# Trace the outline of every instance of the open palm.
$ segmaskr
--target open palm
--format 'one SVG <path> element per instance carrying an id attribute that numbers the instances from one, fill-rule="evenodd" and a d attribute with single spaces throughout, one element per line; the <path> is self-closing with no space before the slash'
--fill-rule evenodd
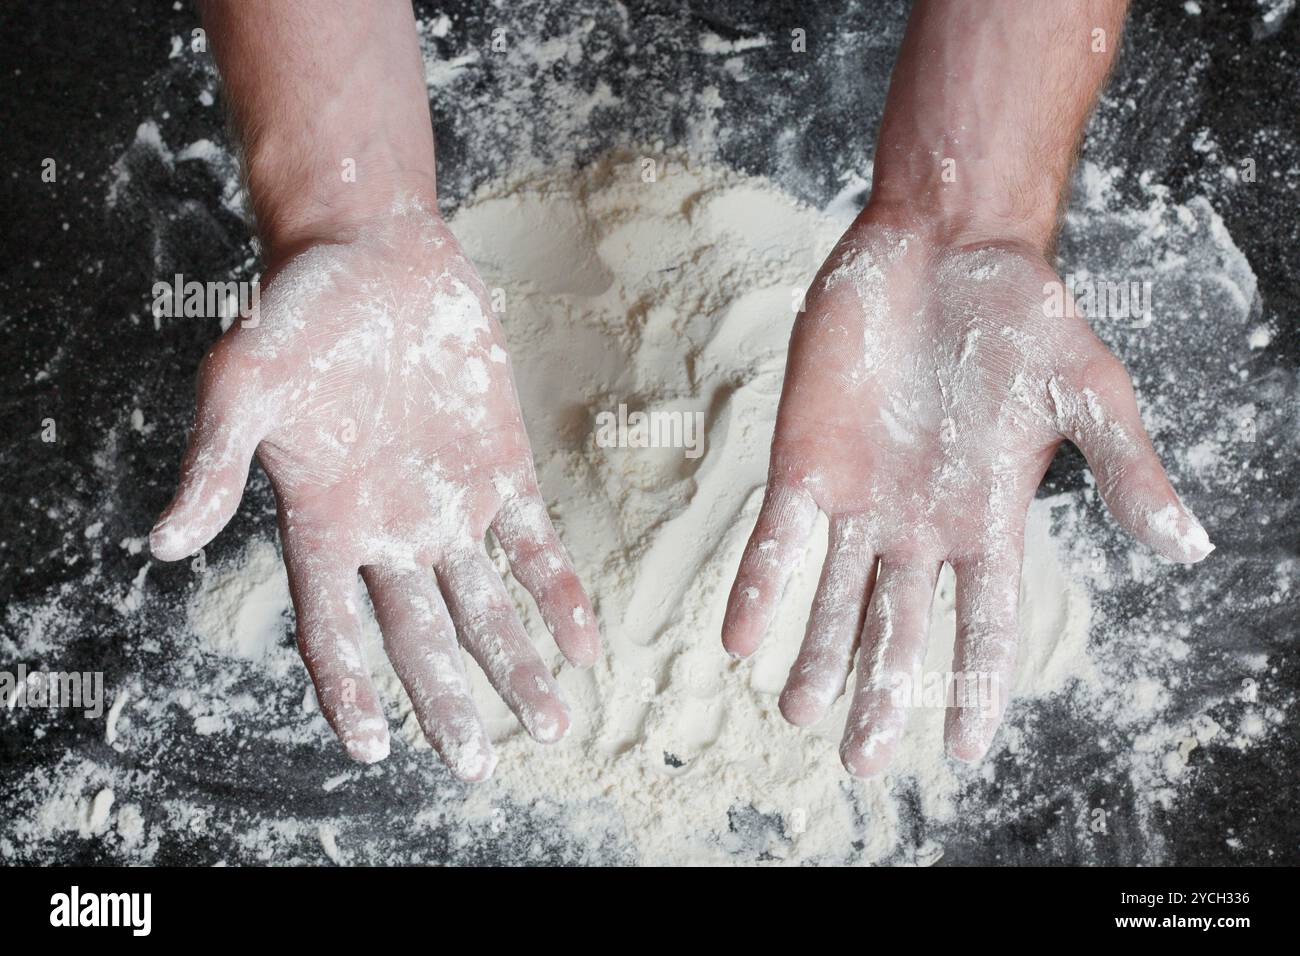
<path id="1" fill-rule="evenodd" d="M 349 243 L 310 247 L 273 272 L 256 321 L 235 324 L 206 357 L 200 373 L 198 414 L 176 495 L 151 535 L 152 552 L 165 561 L 185 557 L 209 541 L 234 514 L 255 452 L 274 486 L 301 653 L 314 681 L 322 711 L 354 758 L 380 760 L 389 749 L 388 726 L 360 650 L 356 576 L 359 568 L 373 602 L 388 654 L 427 737 L 453 771 L 465 779 L 483 779 L 494 767 L 492 748 L 469 693 L 458 644 L 464 644 L 531 735 L 544 743 L 564 736 L 570 718 L 552 675 L 533 647 L 483 546 L 490 526 L 566 657 L 580 666 L 594 662 L 600 644 L 594 612 L 554 531 L 539 492 L 502 335 L 476 273 L 441 218 L 411 204 Z"/>
<path id="2" fill-rule="evenodd" d="M 857 678 L 840 754 L 849 771 L 864 776 L 884 769 L 902 736 L 910 697 L 899 693 L 923 661 L 932 594 L 942 563 L 951 563 L 956 574 L 958 634 L 952 677 L 969 697 L 948 702 L 947 750 L 962 759 L 977 759 L 988 750 L 1006 704 L 1016 655 L 1019 586 L 1025 514 L 1059 442 L 1068 437 L 1084 451 L 1111 512 L 1130 532 L 1174 561 L 1200 561 L 1213 546 L 1171 487 L 1142 426 L 1128 375 L 1082 319 L 1046 315 L 1045 291 L 1059 281 L 1041 255 L 1012 243 L 943 244 L 920 230 L 894 228 L 863 217 L 848 232 L 816 277 L 793 334 L 772 452 L 766 497 L 730 596 L 722 640 L 731 653 L 746 657 L 758 647 L 820 510 L 830 521 L 829 546 L 803 643 L 779 702 L 785 718 L 800 726 L 818 721 L 844 689 L 857 648 Z"/>

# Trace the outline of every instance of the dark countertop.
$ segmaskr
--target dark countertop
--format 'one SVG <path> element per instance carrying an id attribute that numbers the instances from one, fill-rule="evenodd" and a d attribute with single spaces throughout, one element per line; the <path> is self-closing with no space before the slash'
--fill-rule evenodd
<path id="1" fill-rule="evenodd" d="M 244 277 L 256 270 L 246 225 L 222 200 L 220 172 L 204 162 L 168 165 L 130 147 L 142 122 L 152 119 L 173 149 L 203 138 L 224 142 L 219 109 L 199 102 L 213 77 L 202 58 L 169 56 L 172 40 L 197 25 L 192 11 L 167 4 L 45 2 L 0 10 L 3 189 L 8 231 L 0 278 L 4 487 L 0 494 L 0 670 L 17 663 L 104 670 L 108 687 L 178 683 L 176 641 L 192 582 L 187 566 L 153 566 L 142 605 L 125 617 L 116 605 L 141 565 L 116 543 L 144 533 L 170 494 L 193 400 L 192 375 L 215 329 L 196 322 L 155 328 L 147 315 L 152 283 L 175 273 Z M 1199 16 L 1175 2 L 1137 2 L 1116 76 L 1092 125 L 1083 156 L 1100 169 L 1117 168 L 1116 201 L 1150 204 L 1141 178 L 1166 186 L 1171 204 L 1206 196 L 1258 279 L 1257 320 L 1274 329 L 1270 344 L 1224 371 L 1222 334 L 1202 317 L 1143 337 L 1099 329 L 1141 381 L 1169 389 L 1161 446 L 1193 442 L 1213 423 L 1176 412 L 1221 387 L 1223 410 L 1252 402 L 1260 431 L 1230 488 L 1179 483 L 1220 547 L 1201 577 L 1174 576 L 1154 587 L 1124 581 L 1097 599 L 1107 619 L 1126 621 L 1126 638 L 1192 618 L 1192 652 L 1173 691 L 1193 714 L 1199 700 L 1240 682 L 1234 650 L 1268 654 L 1260 692 L 1282 710 L 1283 724 L 1254 748 L 1200 747 L 1189 757 L 1195 774 L 1168 808 L 1154 809 L 1106 771 L 1111 756 L 1086 723 L 1048 701 L 1032 715 L 1037 779 L 1026 779 L 1010 761 L 968 798 L 973 805 L 1031 791 L 1022 813 L 963 817 L 939 830 L 947 863 L 1300 863 L 1297 611 L 1297 365 L 1300 361 L 1300 12 L 1269 28 L 1257 3 L 1201 0 Z M 456 56 L 503 24 L 515 35 L 561 35 L 588 17 L 606 55 L 528 70 L 483 58 L 455 97 L 434 91 L 442 200 L 447 209 L 522 156 L 559 163 L 642 142 L 691 145 L 701 104 L 682 92 L 713 83 L 727 106 L 716 114 L 716 159 L 771 179 L 819 207 L 842 191 L 841 173 L 866 167 L 906 9 L 904 3 L 632 3 L 624 19 L 615 5 L 519 2 L 483 15 L 479 3 L 416 4 L 422 17 L 451 13 L 456 29 L 433 44 L 441 56 Z M 99 723 L 20 713 L 0 716 L 0 862 L 110 862 L 125 858 L 111 844 L 67 834 L 36 841 L 15 832 L 40 801 L 32 782 L 75 771 L 82 757 L 133 777 L 159 806 L 174 798 L 207 807 L 207 825 L 156 827 L 155 863 L 257 862 L 259 855 L 236 835 L 266 814 L 331 817 L 340 806 L 318 779 L 351 768 L 339 747 L 312 749 L 272 743 L 249 731 L 207 738 L 183 733 L 151 750 L 112 751 Z M 617 846 L 576 848 L 522 807 L 505 828 L 462 842 L 438 827 L 406 846 L 395 827 L 421 788 L 457 786 L 425 757 L 402 753 L 353 780 L 346 797 L 357 827 L 388 839 L 386 860 L 465 862 L 528 860 L 559 862 L 625 858 Z M 793 61 L 779 45 L 747 52 L 748 79 L 738 80 L 719 57 L 699 53 L 702 30 L 727 38 L 786 34 L 792 24 L 807 29 L 808 55 Z M 240 514 L 209 549 L 210 561 L 235 552 L 245 536 L 274 534 L 270 491 L 258 473 Z M 619 101 L 580 125 L 550 123 L 559 87 L 589 90 L 601 79 Z M 1089 839 L 1053 781 L 1069 781 L 1111 808 L 1110 839 Z M 1125 262 L 1104 240 L 1067 226 L 1060 247 L 1062 269 L 1083 261 Z M 1054 463 L 1043 493 L 1082 487 L 1082 460 L 1068 449 Z M 298 706 L 304 685 L 295 680 L 270 691 L 285 710 Z M 463 101 L 490 102 L 499 92 L 502 106 L 494 126 Z M 1223 175 L 1247 156 L 1257 163 L 1254 184 Z M 138 406 L 152 427 L 142 434 L 122 425 Z M 58 160 L 58 183 L 40 181 L 43 158 Z M 106 198 L 124 163 L 130 175 L 114 203 Z M 45 418 L 57 421 L 58 442 L 40 441 Z M 931 825 L 917 814 L 910 823 L 919 844 Z M 103 537 L 88 540 L 81 530 L 100 520 Z M 764 827 L 739 811 L 734 828 Z"/>

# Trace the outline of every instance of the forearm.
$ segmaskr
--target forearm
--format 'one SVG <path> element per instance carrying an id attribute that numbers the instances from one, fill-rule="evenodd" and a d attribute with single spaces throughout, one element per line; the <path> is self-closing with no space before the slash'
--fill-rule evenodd
<path id="1" fill-rule="evenodd" d="M 1008 237 L 1044 250 L 1050 245 L 1084 125 L 1115 57 L 1127 0 L 992 0 L 918 0 L 910 19 L 888 93 L 875 159 L 871 209 L 878 216 L 906 219 L 920 216 L 942 228 L 946 240 L 961 242 Z"/>
<path id="2" fill-rule="evenodd" d="M 222 75 L 224 90 L 242 148 L 246 175 L 258 229 L 268 261 L 274 263 L 309 243 L 347 237 L 366 221 L 387 211 L 398 196 L 415 197 L 433 206 L 436 200 L 434 146 L 422 64 L 410 0 L 279 0 L 273 3 L 243 3 L 232 0 L 201 0 L 202 16 Z"/>

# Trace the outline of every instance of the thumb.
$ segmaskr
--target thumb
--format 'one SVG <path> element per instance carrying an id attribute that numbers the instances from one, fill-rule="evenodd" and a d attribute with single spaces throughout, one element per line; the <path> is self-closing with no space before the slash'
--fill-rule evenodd
<path id="1" fill-rule="evenodd" d="M 1128 374 L 1118 359 L 1106 351 L 1101 359 L 1086 363 L 1082 381 L 1071 385 L 1056 377 L 1047 384 L 1062 433 L 1083 452 L 1095 477 L 1103 500 L 1117 521 L 1136 538 L 1174 562 L 1191 564 L 1203 559 L 1215 548 L 1203 527 L 1175 492 L 1144 428 Z"/>
<path id="2" fill-rule="evenodd" d="M 255 448 L 270 428 L 271 418 L 260 379 L 260 370 L 236 353 L 230 338 L 220 339 L 200 366 L 197 415 L 182 463 L 178 490 L 150 533 L 150 550 L 156 558 L 169 562 L 189 556 L 208 543 L 228 522 L 238 508 Z"/>

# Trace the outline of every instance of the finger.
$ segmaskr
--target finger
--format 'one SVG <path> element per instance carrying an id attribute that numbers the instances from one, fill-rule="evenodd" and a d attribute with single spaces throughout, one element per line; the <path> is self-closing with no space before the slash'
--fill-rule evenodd
<path id="1" fill-rule="evenodd" d="M 803 726 L 819 721 L 834 701 L 843 691 L 850 669 L 854 647 L 862 629 L 876 563 L 876 556 L 862 529 L 862 518 L 847 517 L 831 521 L 828 551 L 814 599 L 804 640 L 779 701 L 781 712 L 791 724 Z"/>
<path id="2" fill-rule="evenodd" d="M 355 569 L 286 543 L 285 560 L 297 622 L 297 645 L 313 682 L 322 713 L 352 758 L 367 764 L 384 759 L 390 751 L 389 728 L 361 651 Z"/>
<path id="3" fill-rule="evenodd" d="M 599 652 L 600 633 L 591 603 L 551 522 L 544 503 L 535 487 L 530 492 L 506 498 L 491 527 L 504 549 L 515 577 L 533 597 L 546 625 L 564 656 L 573 664 L 585 667 L 594 664 Z"/>
<path id="4" fill-rule="evenodd" d="M 939 563 L 926 566 L 889 560 L 883 557 L 866 616 L 858 657 L 856 685 L 840 753 L 845 768 L 858 777 L 876 774 L 887 766 L 901 740 L 912 699 L 910 691 L 923 663 L 931 604 Z"/>
<path id="5" fill-rule="evenodd" d="M 547 743 L 559 740 L 567 733 L 571 718 L 553 676 L 531 645 L 506 589 L 485 555 L 475 551 L 465 551 L 448 557 L 437 569 L 438 579 L 461 642 L 480 665 L 490 682 L 532 736 L 540 742 Z"/>
<path id="6" fill-rule="evenodd" d="M 747 657 L 756 650 L 777 611 L 782 594 L 801 558 L 818 510 L 811 498 L 801 490 L 778 485 L 769 489 L 759 514 L 755 528 L 744 551 L 730 595 L 723 625 L 723 643 L 728 652 L 739 657 Z"/>
<path id="7" fill-rule="evenodd" d="M 1109 355 L 1101 373 L 1087 375 L 1096 385 L 1073 389 L 1053 378 L 1048 388 L 1057 410 L 1061 430 L 1085 455 L 1107 507 L 1123 527 L 1145 544 L 1174 561 L 1195 564 L 1215 549 L 1197 518 L 1182 503 L 1171 484 L 1143 426 L 1129 378 L 1113 357 Z M 1088 366 L 1096 370 L 1097 362 Z"/>
<path id="8" fill-rule="evenodd" d="M 950 701 L 945 719 L 945 741 L 948 754 L 965 761 L 980 760 L 990 748 L 1010 696 L 1019 641 L 1018 614 L 1022 549 L 1019 543 L 1000 554 L 979 556 L 955 562 L 957 628 Z"/>
<path id="9" fill-rule="evenodd" d="M 452 622 L 431 573 L 423 570 L 402 570 L 368 567 L 362 571 L 384 638 L 386 652 L 412 703 L 413 710 L 427 739 L 451 771 L 461 779 L 475 783 L 490 777 L 497 761 L 487 732 L 476 709 Z"/>
<path id="10" fill-rule="evenodd" d="M 206 356 L 200 369 L 197 414 L 182 463 L 178 489 L 150 533 L 151 554 L 163 561 L 179 560 L 207 544 L 229 522 L 240 502 L 254 451 L 271 426 L 272 416 L 258 379 L 258 372 L 239 356 L 230 339 L 222 338 Z"/>

